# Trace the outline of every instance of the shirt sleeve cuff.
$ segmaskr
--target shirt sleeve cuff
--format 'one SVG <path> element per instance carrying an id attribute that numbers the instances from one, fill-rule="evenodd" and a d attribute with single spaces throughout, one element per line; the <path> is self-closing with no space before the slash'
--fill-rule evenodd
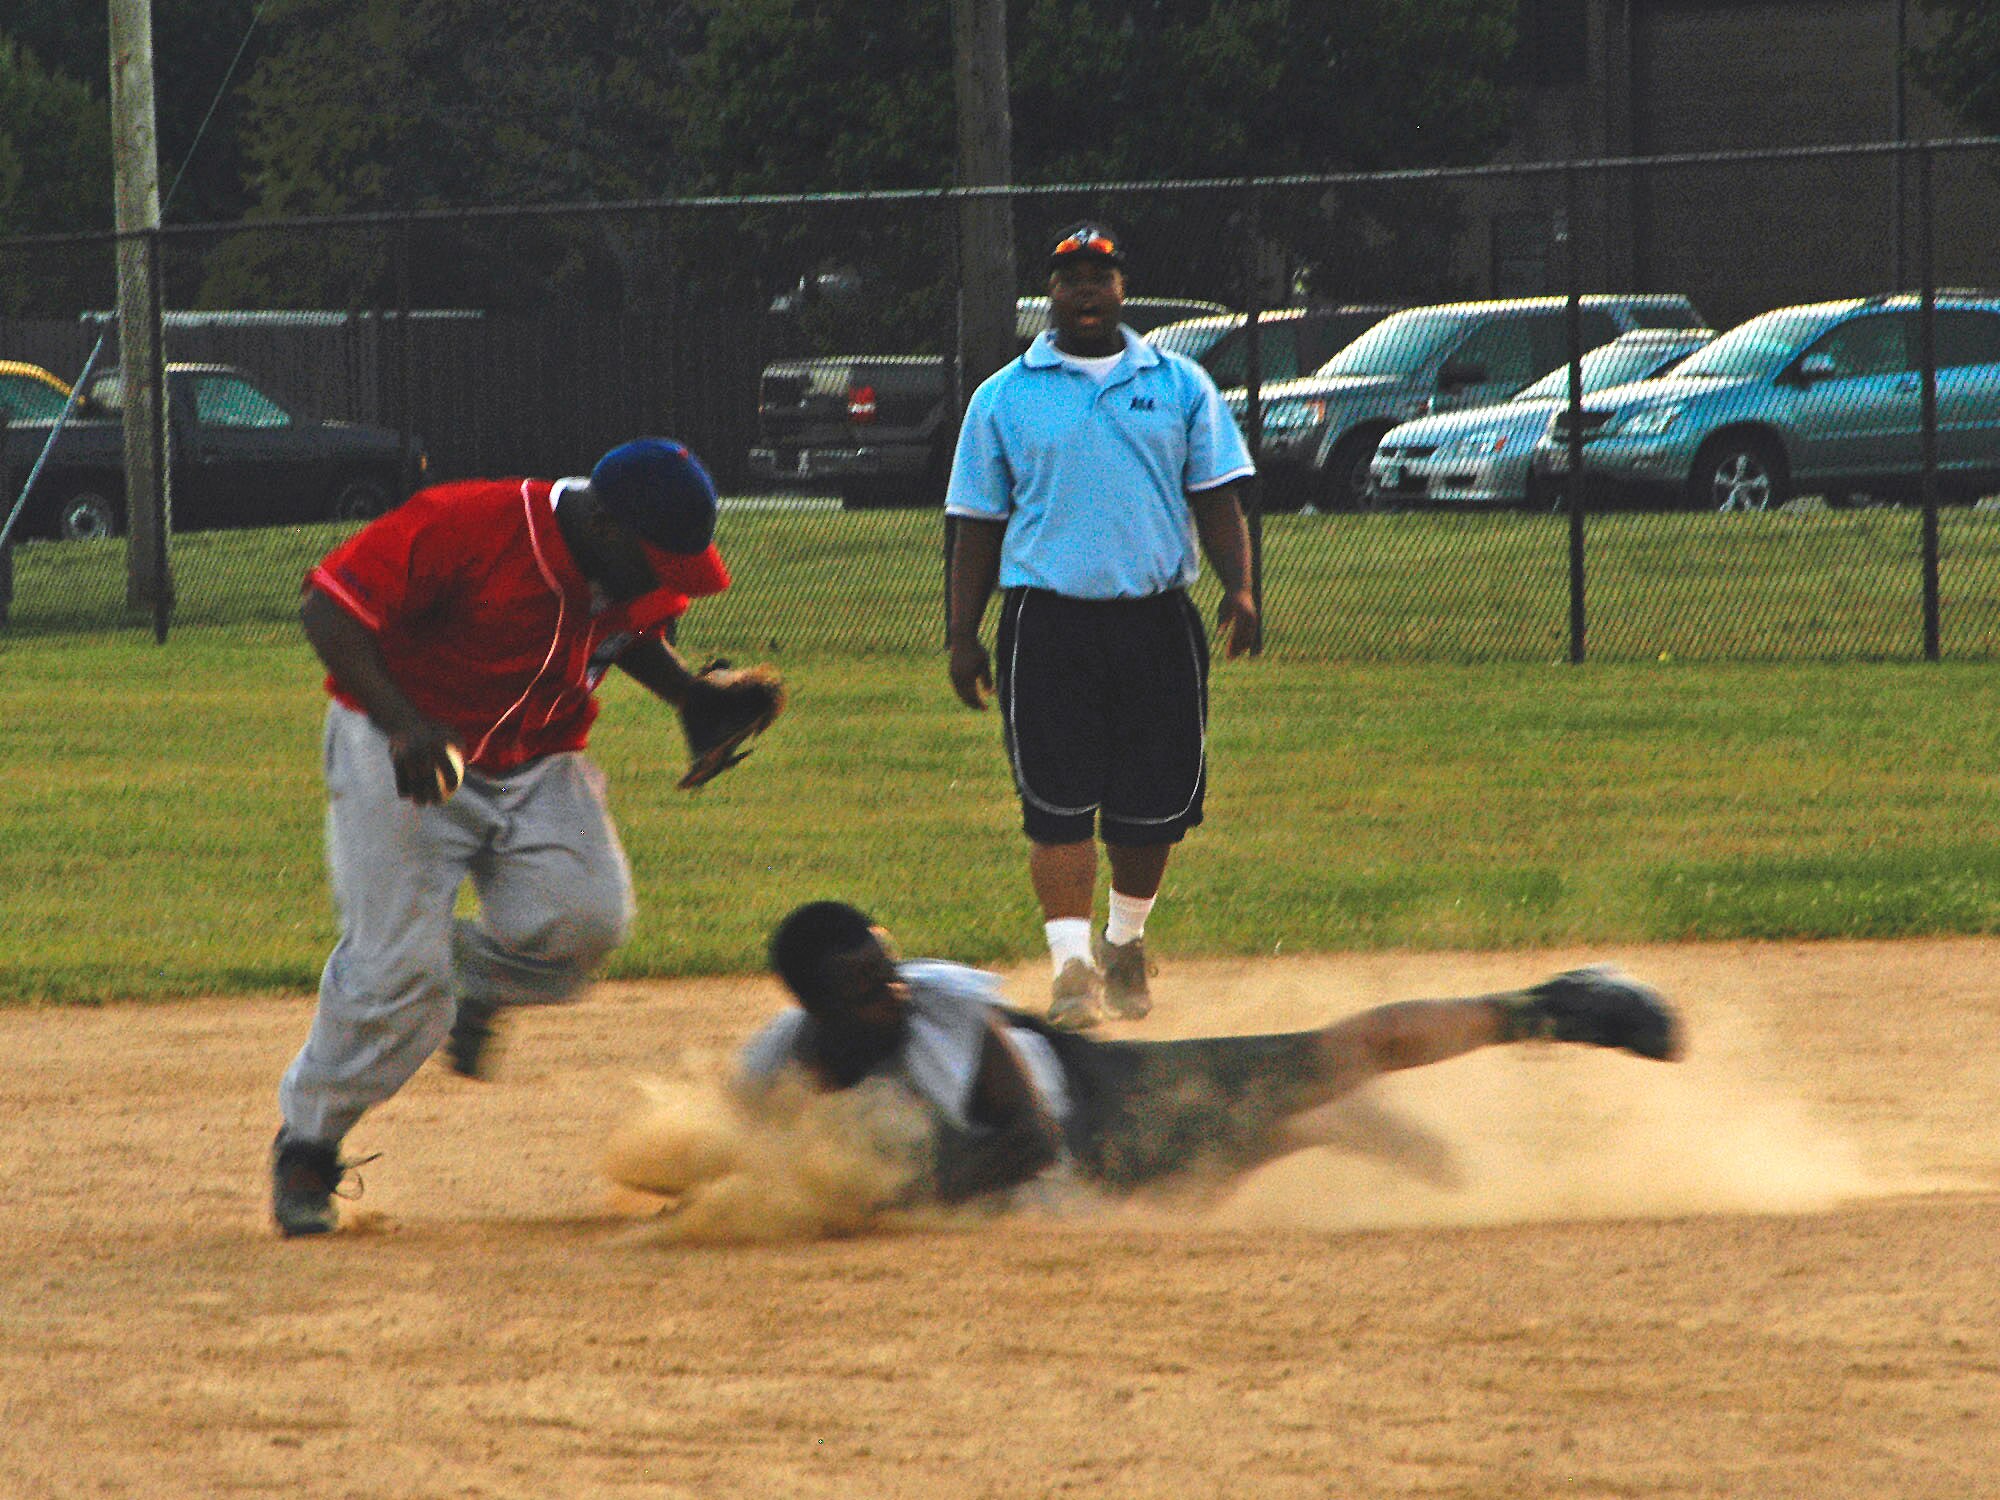
<path id="1" fill-rule="evenodd" d="M 1198 484 L 1190 484 L 1187 488 L 1190 493 L 1199 493 L 1218 488 L 1237 480 L 1253 476 L 1256 471 L 1253 465 L 1244 465 L 1221 476 Z"/>
<path id="2" fill-rule="evenodd" d="M 325 567 L 314 567 L 307 576 L 307 586 L 318 590 L 345 612 L 373 633 L 379 634 L 384 628 L 385 621 L 349 591 Z"/>

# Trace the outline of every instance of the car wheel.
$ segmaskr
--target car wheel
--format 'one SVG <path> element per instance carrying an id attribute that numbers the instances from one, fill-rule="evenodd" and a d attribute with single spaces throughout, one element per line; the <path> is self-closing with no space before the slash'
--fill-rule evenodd
<path id="1" fill-rule="evenodd" d="M 331 519 L 342 522 L 357 522 L 370 520 L 386 513 L 392 503 L 387 488 L 372 480 L 356 479 L 343 483 L 335 492 L 331 506 Z"/>
<path id="2" fill-rule="evenodd" d="M 851 511 L 893 507 L 898 503 L 898 496 L 894 487 L 879 482 L 863 484 L 850 484 L 842 486 L 839 491 L 842 508 Z"/>
<path id="3" fill-rule="evenodd" d="M 1720 511 L 1762 511 L 1782 506 L 1790 497 L 1789 478 L 1782 453 L 1767 438 L 1745 435 L 1713 439 L 1699 451 L 1690 478 L 1689 499 L 1693 508 Z"/>
<path id="4" fill-rule="evenodd" d="M 59 502 L 56 513 L 56 534 L 64 540 L 78 540 L 115 537 L 121 533 L 123 521 L 122 505 L 104 490 L 96 487 L 86 487 L 73 491 Z"/>
<path id="5" fill-rule="evenodd" d="M 1285 468 L 1260 472 L 1256 481 L 1258 488 L 1258 508 L 1262 514 L 1288 514 L 1303 510 L 1310 500 L 1309 486 L 1304 475 L 1296 469 Z"/>
<path id="6" fill-rule="evenodd" d="M 1345 436 L 1336 443 L 1320 476 L 1321 484 L 1316 504 L 1318 509 L 1336 511 L 1356 511 L 1369 508 L 1370 464 L 1382 431 L 1356 431 Z"/>

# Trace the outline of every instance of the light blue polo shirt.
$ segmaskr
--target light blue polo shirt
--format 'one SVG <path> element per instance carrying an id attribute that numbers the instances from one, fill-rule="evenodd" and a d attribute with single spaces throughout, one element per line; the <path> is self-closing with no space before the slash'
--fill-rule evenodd
<path id="1" fill-rule="evenodd" d="M 998 579 L 1002 588 L 1027 586 L 1085 599 L 1144 597 L 1191 584 L 1200 572 L 1197 536 L 1186 494 L 1211 489 L 1255 472 L 1241 435 L 1206 370 L 1183 356 L 1159 350 L 1124 327 L 1125 352 L 1103 382 L 1065 364 L 1049 330 L 1021 356 L 981 384 L 969 403 L 958 443 L 945 504 L 947 515 L 1007 523 Z"/>

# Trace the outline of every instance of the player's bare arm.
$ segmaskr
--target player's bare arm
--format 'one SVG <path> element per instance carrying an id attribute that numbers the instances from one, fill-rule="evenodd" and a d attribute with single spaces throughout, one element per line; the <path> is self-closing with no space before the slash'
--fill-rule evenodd
<path id="1" fill-rule="evenodd" d="M 318 589 L 308 589 L 300 607 L 301 624 L 311 646 L 336 680 L 362 704 L 369 717 L 389 738 L 398 794 L 422 806 L 440 802 L 456 784 L 459 772 L 451 751 L 457 740 L 451 728 L 421 713 L 391 677 L 375 635 Z"/>
<path id="2" fill-rule="evenodd" d="M 957 516 L 953 525 L 953 545 L 949 572 L 947 641 L 950 657 L 950 679 L 957 696 L 971 709 L 984 709 L 993 688 L 991 664 L 979 634 L 986 606 L 997 584 L 1005 523 Z"/>
<path id="3" fill-rule="evenodd" d="M 624 673 L 669 704 L 678 707 L 685 702 L 695 675 L 672 646 L 657 638 L 646 638 L 628 647 L 617 659 L 615 665 Z"/>
<path id="4" fill-rule="evenodd" d="M 1239 499 L 1240 482 L 1233 482 L 1188 495 L 1202 549 L 1223 590 L 1217 616 L 1218 630 L 1224 634 L 1225 654 L 1230 659 L 1257 648 L 1260 626 L 1254 595 L 1250 587 L 1250 551 L 1248 530 Z"/>
<path id="5" fill-rule="evenodd" d="M 1025 1064 L 997 1018 L 988 1016 L 986 1037 L 967 1115 L 979 1129 L 964 1132 L 940 1121 L 935 1189 L 941 1202 L 955 1203 L 1009 1188 L 1033 1178 L 1057 1159 L 1061 1144 L 1061 1129 L 1030 1082 Z"/>

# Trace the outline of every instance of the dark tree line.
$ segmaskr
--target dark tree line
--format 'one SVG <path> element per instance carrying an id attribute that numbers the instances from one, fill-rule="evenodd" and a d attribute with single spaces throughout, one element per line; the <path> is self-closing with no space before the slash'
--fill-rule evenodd
<path id="1" fill-rule="evenodd" d="M 294 217 L 725 194 L 950 186 L 955 162 L 949 0 L 153 0 L 159 135 L 168 222 L 245 224 Z M 1016 182 L 1039 184 L 1354 171 L 1480 162 L 1504 140 L 1524 36 L 1546 53 L 1551 0 L 1008 0 Z M 401 245 L 382 227 L 314 238 L 248 228 L 189 258 L 176 296 L 212 305 L 313 306 L 378 303 L 398 288 L 429 305 L 618 307 L 644 300 L 671 276 L 769 292 L 812 270 L 856 266 L 885 314 L 933 328 L 947 320 L 937 271 L 950 260 L 948 215 L 910 212 L 699 214 L 678 221 L 550 215 L 421 228 Z M 1115 212 L 1137 243 L 1174 249 L 1150 261 L 1144 291 L 1226 296 L 1242 282 L 1253 240 L 1327 295 L 1369 276 L 1436 285 L 1437 203 L 1419 194 L 1301 194 L 1265 201 L 1254 224 L 1217 199 L 1035 197 L 1017 206 L 1017 237 L 1024 246 L 1082 211 Z M 107 228 L 111 217 L 104 0 L 12 0 L 0 25 L 0 235 Z M 1977 128 L 2000 129 L 2000 17 L 1989 0 L 1927 0 L 1930 44 L 1911 59 L 1915 75 Z M 0 296 L 13 303 L 63 282 L 63 272 L 0 265 Z"/>

